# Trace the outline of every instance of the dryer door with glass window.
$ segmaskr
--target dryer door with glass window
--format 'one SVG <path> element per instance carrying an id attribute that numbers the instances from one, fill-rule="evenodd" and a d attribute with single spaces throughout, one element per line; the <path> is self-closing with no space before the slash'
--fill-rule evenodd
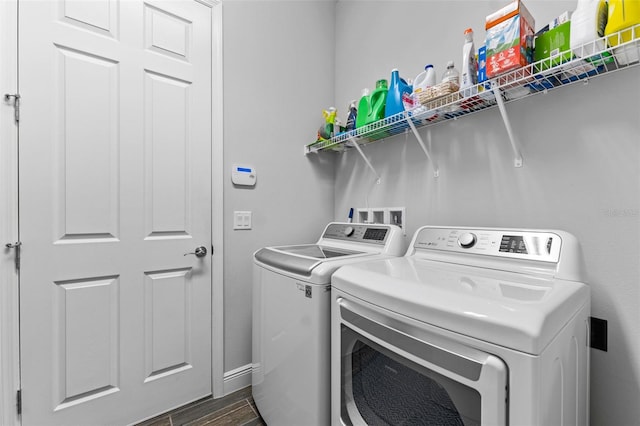
<path id="1" fill-rule="evenodd" d="M 461 344 L 429 330 L 424 324 L 364 302 L 338 297 L 334 308 L 338 309 L 339 324 L 334 324 L 332 332 L 340 334 L 340 418 L 345 425 L 407 425 L 430 424 L 464 426 L 487 424 L 506 425 L 508 371 L 503 361 L 495 356 Z"/>

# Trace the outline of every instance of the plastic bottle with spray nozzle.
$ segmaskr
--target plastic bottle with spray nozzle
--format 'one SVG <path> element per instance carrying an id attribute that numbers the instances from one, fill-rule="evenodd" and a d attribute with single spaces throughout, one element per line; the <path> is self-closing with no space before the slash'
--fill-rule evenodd
<path id="1" fill-rule="evenodd" d="M 335 134 L 334 129 L 337 111 L 335 107 L 331 107 L 327 110 L 323 110 L 323 116 L 325 120 L 325 124 L 319 128 L 318 133 L 318 139 L 320 140 L 322 139 L 327 140 L 332 138 Z"/>
<path id="2" fill-rule="evenodd" d="M 465 41 L 463 47 L 462 71 L 460 81 L 460 89 L 462 92 L 463 96 L 467 97 L 476 94 L 477 76 L 477 62 L 473 38 L 473 30 L 469 28 L 464 31 L 464 37 Z"/>
<path id="3" fill-rule="evenodd" d="M 349 107 L 349 111 L 346 123 L 346 127 L 345 129 L 347 132 L 355 130 L 356 128 L 357 115 L 356 100 L 352 100 L 350 103 Z"/>

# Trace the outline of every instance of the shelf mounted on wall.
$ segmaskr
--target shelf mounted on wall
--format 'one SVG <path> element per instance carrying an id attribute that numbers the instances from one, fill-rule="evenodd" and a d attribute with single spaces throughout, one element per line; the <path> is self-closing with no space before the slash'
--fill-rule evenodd
<path id="1" fill-rule="evenodd" d="M 321 140 L 305 145 L 304 150 L 305 155 L 328 151 L 344 151 L 354 146 L 380 181 L 379 175 L 363 153 L 360 145 L 382 140 L 411 130 L 434 169 L 434 177 L 439 175 L 437 162 L 432 157 L 417 130 L 447 121 L 457 120 L 473 113 L 486 109 L 497 107 L 501 115 L 514 155 L 514 164 L 516 168 L 522 167 L 523 161 L 519 143 L 506 110 L 507 103 L 542 93 L 578 82 L 585 84 L 592 78 L 640 65 L 640 24 L 572 49 L 580 53 L 581 57 L 575 57 L 571 51 L 560 52 L 550 57 L 506 73 L 472 87 L 422 102 L 418 108 L 402 112 L 348 132 L 342 133 L 326 140 Z M 608 43 L 612 45 L 603 49 L 597 47 Z"/>

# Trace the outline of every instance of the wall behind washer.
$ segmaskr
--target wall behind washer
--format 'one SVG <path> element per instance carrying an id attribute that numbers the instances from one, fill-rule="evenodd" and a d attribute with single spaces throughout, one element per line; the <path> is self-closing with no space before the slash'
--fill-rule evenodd
<path id="1" fill-rule="evenodd" d="M 549 92 L 506 105 L 522 150 L 524 167 L 513 168 L 513 155 L 497 108 L 431 128 L 432 154 L 439 164 L 441 176 L 434 178 L 431 166 L 412 136 L 400 135 L 362 148 L 382 177 L 380 185 L 355 151 L 329 155 L 337 158 L 335 218 L 343 217 L 350 207 L 407 206 L 407 239 L 421 225 L 456 225 L 563 229 L 576 235 L 582 243 L 592 295 L 592 315 L 609 321 L 609 351 L 591 350 L 591 425 L 636 425 L 640 416 L 640 308 L 640 144 L 640 66 Z M 336 105 L 344 109 L 350 100 L 358 98 L 363 87 L 371 88 L 378 78 L 389 78 L 391 69 L 397 67 L 403 77 L 415 77 L 426 63 L 434 64 L 439 78 L 450 58 L 460 67 L 464 28 L 474 27 L 476 46 L 484 39 L 484 16 L 507 3 L 503 1 L 339 1 L 336 5 Z M 524 0 L 539 28 L 563 11 L 576 9 L 576 2 Z M 422 129 L 421 135 L 426 142 L 429 131 Z"/>
<path id="2" fill-rule="evenodd" d="M 223 4 L 224 86 L 224 332 L 224 372 L 229 372 L 251 364 L 251 298 L 253 252 L 263 246 L 315 242 L 333 214 L 334 167 L 332 159 L 319 157 L 307 158 L 303 157 L 303 145 L 314 140 L 316 130 L 322 122 L 322 109 L 331 106 L 334 86 L 334 1 L 267 1 L 225 0 Z M 254 188 L 233 187 L 230 177 L 231 167 L 235 163 L 252 165 L 258 171 L 257 184 Z M 236 209 L 253 211 L 253 230 L 233 231 L 233 213 Z"/>

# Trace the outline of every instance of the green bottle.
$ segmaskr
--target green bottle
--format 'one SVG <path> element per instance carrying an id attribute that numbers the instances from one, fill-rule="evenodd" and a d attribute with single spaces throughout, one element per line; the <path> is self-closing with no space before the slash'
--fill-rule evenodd
<path id="1" fill-rule="evenodd" d="M 385 108 L 386 100 L 388 92 L 388 83 L 386 79 L 381 79 L 376 82 L 376 87 L 372 93 L 370 99 L 370 109 L 366 119 L 366 124 L 370 124 L 376 121 L 383 119 L 385 116 Z"/>
<path id="2" fill-rule="evenodd" d="M 370 110 L 370 102 L 369 89 L 365 88 L 362 92 L 362 96 L 358 104 L 356 120 L 356 129 L 366 125 L 367 116 Z"/>

